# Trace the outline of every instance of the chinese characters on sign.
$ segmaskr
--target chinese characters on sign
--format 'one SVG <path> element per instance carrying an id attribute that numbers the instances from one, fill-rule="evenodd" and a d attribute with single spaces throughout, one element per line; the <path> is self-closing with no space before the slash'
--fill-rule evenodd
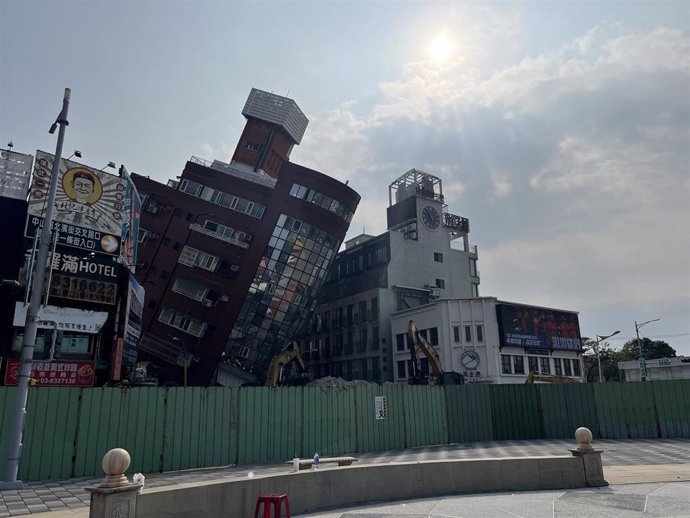
<path id="1" fill-rule="evenodd" d="M 83 387 L 93 387 L 95 379 L 95 370 L 93 362 L 44 362 L 38 361 L 33 362 L 31 376 L 36 382 L 38 386 L 60 386 Z M 5 385 L 17 385 L 19 376 L 19 360 L 11 359 L 8 362 L 5 378 Z"/>
<path id="2" fill-rule="evenodd" d="M 387 419 L 387 404 L 385 396 L 375 396 L 375 416 L 377 420 Z"/>
<path id="3" fill-rule="evenodd" d="M 53 220 L 61 225 L 54 225 L 51 231 L 58 231 L 58 243 L 79 248 L 116 255 L 119 253 L 123 214 L 126 192 L 126 181 L 118 177 L 66 160 L 61 160 L 53 216 Z M 30 195 L 26 235 L 31 238 L 42 225 L 46 212 L 46 202 L 54 156 L 37 150 Z"/>
<path id="4" fill-rule="evenodd" d="M 554 349 L 581 351 L 581 341 L 578 317 L 576 313 L 529 306 L 524 306 L 513 304 L 501 303 L 496 305 L 500 343 L 501 347 L 510 346 L 522 347 L 527 349 L 548 351 Z"/>

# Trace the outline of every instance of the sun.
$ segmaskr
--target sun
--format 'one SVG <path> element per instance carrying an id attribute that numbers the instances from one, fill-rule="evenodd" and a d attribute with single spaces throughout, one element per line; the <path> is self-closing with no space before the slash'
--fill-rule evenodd
<path id="1" fill-rule="evenodd" d="M 449 58 L 453 49 L 452 40 L 451 42 L 450 38 L 444 33 L 435 37 L 431 43 L 429 51 L 432 58 L 433 59 L 438 62 L 444 62 Z"/>

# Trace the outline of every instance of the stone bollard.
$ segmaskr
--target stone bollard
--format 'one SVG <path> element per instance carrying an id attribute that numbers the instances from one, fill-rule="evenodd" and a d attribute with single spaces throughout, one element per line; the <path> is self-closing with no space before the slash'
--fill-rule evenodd
<path id="1" fill-rule="evenodd" d="M 102 467 L 106 475 L 102 483 L 97 487 L 85 489 L 91 494 L 89 518 L 136 518 L 136 498 L 142 484 L 130 483 L 124 474 L 130 465 L 131 459 L 129 453 L 121 448 L 115 448 L 106 453 L 102 461 Z"/>
<path id="2" fill-rule="evenodd" d="M 591 442 L 593 437 L 591 432 L 588 428 L 580 427 L 575 432 L 575 437 L 578 442 L 577 449 L 570 450 L 574 456 L 582 458 L 586 482 L 589 487 L 609 486 L 604 477 L 601 456 L 604 450 L 596 450 L 592 447 Z"/>

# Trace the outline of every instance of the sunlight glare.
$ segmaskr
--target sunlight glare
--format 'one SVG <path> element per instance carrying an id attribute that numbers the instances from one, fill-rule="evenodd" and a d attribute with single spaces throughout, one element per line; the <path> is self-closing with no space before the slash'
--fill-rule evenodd
<path id="1" fill-rule="evenodd" d="M 430 48 L 430 52 L 431 56 L 435 61 L 440 62 L 447 60 L 451 53 L 452 49 L 452 43 L 449 37 L 445 33 L 437 36 L 432 42 Z"/>

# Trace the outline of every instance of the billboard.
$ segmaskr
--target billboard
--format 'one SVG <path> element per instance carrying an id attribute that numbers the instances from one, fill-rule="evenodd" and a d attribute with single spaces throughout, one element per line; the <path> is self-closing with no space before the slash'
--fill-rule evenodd
<path id="1" fill-rule="evenodd" d="M 145 291 L 131 272 L 129 278 L 128 292 L 126 312 L 126 320 L 124 328 L 124 342 L 122 352 L 122 370 L 124 379 L 132 379 L 135 372 L 136 363 L 138 358 L 139 343 L 141 339 L 143 324 L 142 320 Z"/>
<path id="2" fill-rule="evenodd" d="M 49 306 L 41 306 L 38 313 L 38 318 L 37 327 L 43 329 L 56 329 L 59 331 L 72 331 L 93 334 L 99 333 L 104 325 L 108 317 L 108 313 L 64 307 Z M 29 304 L 21 302 L 16 302 L 13 324 L 16 327 L 24 327 Z"/>
<path id="3" fill-rule="evenodd" d="M 32 367 L 31 376 L 36 382 L 36 386 L 44 386 L 57 387 L 61 386 L 70 387 L 93 387 L 95 380 L 95 370 L 93 362 L 43 361 L 34 361 Z M 16 359 L 9 359 L 7 362 L 7 368 L 4 381 L 5 385 L 17 385 L 19 376 L 20 366 L 20 360 Z"/>
<path id="4" fill-rule="evenodd" d="M 13 198 L 13 199 L 26 200 L 29 189 L 33 156 L 6 150 L 0 150 L 0 197 Z"/>
<path id="5" fill-rule="evenodd" d="M 95 252 L 119 255 L 127 181 L 120 178 L 68 160 L 61 160 L 53 213 L 53 224 L 50 230 L 57 233 L 58 243 Z M 28 205 L 26 236 L 31 238 L 43 225 L 47 209 L 46 205 L 54 156 L 41 151 L 37 151 Z"/>
<path id="6" fill-rule="evenodd" d="M 500 342 L 501 347 L 511 346 L 529 349 L 580 351 L 582 347 L 578 317 L 576 313 L 555 310 L 551 309 L 507 303 L 497 303 L 496 308 Z"/>
<path id="7" fill-rule="evenodd" d="M 141 205 L 141 201 L 136 188 L 126 168 L 122 165 L 120 168 L 120 177 L 126 181 L 125 199 L 123 211 L 123 217 L 121 237 L 121 255 L 125 263 L 130 269 L 133 274 L 136 271 L 137 251 Z"/>
<path id="8" fill-rule="evenodd" d="M 114 257 L 84 252 L 71 247 L 57 247 L 54 252 L 49 252 L 48 259 L 48 264 L 51 269 L 50 280 L 50 297 L 55 297 L 106 304 L 115 304 L 117 295 L 118 271 L 118 264 Z M 31 257 L 32 250 L 27 250 L 24 271 L 27 272 L 31 270 L 31 265 L 35 263 L 37 251 L 34 251 L 34 258 Z"/>

